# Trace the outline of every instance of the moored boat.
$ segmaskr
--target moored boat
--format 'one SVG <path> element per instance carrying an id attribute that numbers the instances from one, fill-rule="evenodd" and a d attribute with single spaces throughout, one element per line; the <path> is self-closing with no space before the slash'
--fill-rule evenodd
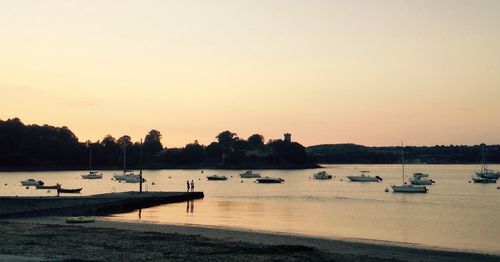
<path id="1" fill-rule="evenodd" d="M 47 185 L 35 185 L 36 189 L 57 189 L 58 187 L 58 185 L 49 186 Z"/>
<path id="2" fill-rule="evenodd" d="M 413 176 L 414 177 L 410 179 L 410 183 L 414 185 L 431 185 L 436 182 L 435 181 L 431 179 L 428 179 L 429 175 L 428 174 L 420 173 L 414 173 Z"/>
<path id="3" fill-rule="evenodd" d="M 58 193 L 80 193 L 82 189 L 83 188 L 70 189 L 60 188 L 60 187 L 57 189 Z"/>
<path id="4" fill-rule="evenodd" d="M 418 186 L 411 184 L 405 184 L 401 185 L 393 185 L 391 186 L 393 190 L 394 193 L 427 193 L 428 189 L 424 186 Z"/>
<path id="5" fill-rule="evenodd" d="M 474 182 L 475 183 L 487 184 L 488 183 L 496 183 L 497 181 L 497 179 L 481 177 L 479 176 L 475 176 L 477 177 L 472 177 L 472 179 Z"/>
<path id="6" fill-rule="evenodd" d="M 401 153 L 402 173 L 402 185 L 391 185 L 391 189 L 392 188 L 394 193 L 427 193 L 428 189 L 424 186 L 420 186 L 411 184 L 407 184 L 405 181 L 404 162 L 404 155 L 403 151 L 404 147 L 402 142 L 401 147 Z"/>
<path id="7" fill-rule="evenodd" d="M 243 173 L 241 173 L 239 174 L 241 178 L 259 178 L 262 176 L 258 173 L 254 173 L 252 170 L 248 170 Z"/>
<path id="8" fill-rule="evenodd" d="M 103 174 L 96 171 L 92 171 L 92 150 L 89 144 L 89 170 L 88 174 L 84 174 L 80 176 L 84 179 L 102 179 Z"/>
<path id="9" fill-rule="evenodd" d="M 43 185 L 44 183 L 44 182 L 40 180 L 30 179 L 32 178 L 21 181 L 19 182 L 24 186 L 30 186 Z"/>
<path id="10" fill-rule="evenodd" d="M 473 179 L 475 183 L 496 183 L 496 179 L 500 178 L 500 172 L 489 169 L 488 170 L 487 163 L 487 159 L 486 146 L 485 144 L 481 144 L 481 170 L 475 173 L 476 176 L 474 180 L 474 177 Z M 494 182 L 491 180 L 495 180 Z"/>
<path id="11" fill-rule="evenodd" d="M 81 175 L 83 179 L 102 179 L 103 174 L 96 171 L 91 171 L 87 174 L 85 174 Z"/>
<path id="12" fill-rule="evenodd" d="M 255 180 L 259 183 L 281 183 L 285 181 L 286 180 L 284 180 L 280 178 L 275 178 L 267 177 L 267 176 L 263 178 L 259 178 Z"/>
<path id="13" fill-rule="evenodd" d="M 124 180 L 128 183 L 140 183 L 141 181 L 141 176 L 139 175 L 128 175 L 130 176 L 126 176 Z M 142 182 L 146 182 L 146 179 L 144 178 L 142 178 Z"/>
<path id="14" fill-rule="evenodd" d="M 313 174 L 313 178 L 315 179 L 322 180 L 331 179 L 333 176 L 329 174 L 325 171 L 320 171 L 320 172 Z"/>
<path id="15" fill-rule="evenodd" d="M 207 179 L 211 181 L 224 181 L 228 179 L 226 176 L 220 175 L 210 175 L 212 176 L 207 176 Z"/>
<path id="16" fill-rule="evenodd" d="M 383 180 L 380 176 L 371 176 L 366 174 L 370 172 L 371 171 L 360 171 L 361 174 L 357 176 L 347 176 L 348 179 L 352 182 L 379 182 Z"/>

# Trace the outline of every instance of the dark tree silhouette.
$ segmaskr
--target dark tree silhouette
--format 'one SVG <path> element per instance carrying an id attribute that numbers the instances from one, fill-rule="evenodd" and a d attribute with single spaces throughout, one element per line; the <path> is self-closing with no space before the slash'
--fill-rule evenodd
<path id="1" fill-rule="evenodd" d="M 249 144 L 252 149 L 259 149 L 263 147 L 264 143 L 264 138 L 262 135 L 258 134 L 253 134 L 255 135 L 251 135 L 247 140 Z"/>
<path id="2" fill-rule="evenodd" d="M 163 147 L 160 141 L 162 136 L 160 132 L 158 131 L 153 129 L 147 134 L 144 141 L 143 148 L 144 152 L 148 152 L 154 154 L 162 150 L 164 148 Z"/>
<path id="3" fill-rule="evenodd" d="M 225 149 L 231 148 L 233 144 L 237 137 L 237 134 L 235 133 L 229 132 L 231 131 L 226 130 L 217 135 L 216 138 L 218 139 L 218 143 Z"/>
<path id="4" fill-rule="evenodd" d="M 117 144 L 118 144 L 123 147 L 128 147 L 132 145 L 133 144 L 131 140 L 131 137 L 127 135 L 125 135 L 121 137 L 117 140 Z"/>

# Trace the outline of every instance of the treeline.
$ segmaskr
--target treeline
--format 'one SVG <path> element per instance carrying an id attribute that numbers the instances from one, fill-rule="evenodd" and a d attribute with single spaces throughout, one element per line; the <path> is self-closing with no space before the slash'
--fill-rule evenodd
<path id="1" fill-rule="evenodd" d="M 389 164 L 400 163 L 401 159 L 401 147 L 369 147 L 353 144 L 333 144 L 329 145 L 319 145 L 308 147 L 307 152 L 315 157 L 317 162 L 327 164 L 348 164 L 355 163 L 378 164 Z M 481 163 L 482 154 L 481 153 L 481 145 L 468 146 L 464 145 L 452 145 L 446 146 L 442 145 L 430 146 L 405 146 L 404 151 L 405 163 L 412 163 L 443 164 L 474 164 Z M 488 163 L 500 163 L 500 145 L 485 145 L 487 160 Z"/>
<path id="2" fill-rule="evenodd" d="M 161 142 L 161 133 L 154 129 L 147 133 L 142 145 L 138 142 L 133 142 L 130 136 L 126 135 L 116 138 L 108 134 L 101 140 L 80 142 L 73 132 L 66 127 L 56 127 L 48 125 L 25 125 L 17 118 L 0 121 L 0 169 L 6 170 L 31 169 L 88 169 L 90 152 L 92 152 L 92 166 L 96 169 L 118 169 L 122 168 L 125 150 L 127 169 L 138 168 L 141 162 L 144 168 L 260 168 L 308 168 L 317 166 L 307 153 L 304 147 L 298 143 L 280 139 L 270 140 L 264 144 L 264 137 L 259 134 L 254 134 L 247 139 L 239 138 L 236 133 L 225 131 L 216 136 L 216 141 L 206 146 L 195 141 L 181 148 L 164 148 Z"/>

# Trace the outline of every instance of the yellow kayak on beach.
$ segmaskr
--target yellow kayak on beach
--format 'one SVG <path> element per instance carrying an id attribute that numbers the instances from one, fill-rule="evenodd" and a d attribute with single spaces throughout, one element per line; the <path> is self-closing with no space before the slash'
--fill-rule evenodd
<path id="1" fill-rule="evenodd" d="M 66 219 L 66 223 L 90 223 L 95 222 L 95 217 L 89 216 L 79 216 L 75 217 L 67 217 Z"/>

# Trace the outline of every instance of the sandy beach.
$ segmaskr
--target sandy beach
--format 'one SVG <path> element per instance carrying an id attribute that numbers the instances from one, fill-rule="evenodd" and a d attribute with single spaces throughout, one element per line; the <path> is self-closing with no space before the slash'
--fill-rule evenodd
<path id="1" fill-rule="evenodd" d="M 102 219 L 90 224 L 67 225 L 63 217 L 47 217 L 43 218 L 23 219 L 5 221 L 0 221 L 3 242 L 0 246 L 0 259 L 14 260 L 9 255 L 20 255 L 30 258 L 51 261 L 77 260 L 84 261 L 230 261 L 238 260 L 245 261 L 417 261 L 500 261 L 500 256 L 449 250 L 442 250 L 396 243 L 349 239 L 328 239 L 291 235 L 237 230 L 224 228 L 128 222 L 119 222 Z"/>

